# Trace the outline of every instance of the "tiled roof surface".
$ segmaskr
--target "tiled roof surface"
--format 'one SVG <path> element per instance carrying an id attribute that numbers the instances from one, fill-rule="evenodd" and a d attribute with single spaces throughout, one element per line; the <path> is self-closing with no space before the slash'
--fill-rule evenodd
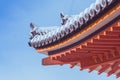
<path id="1" fill-rule="evenodd" d="M 100 13 L 100 12 L 104 11 L 105 8 L 112 4 L 112 2 L 117 1 L 115 0 L 96 0 L 96 2 L 92 4 L 91 5 L 89 8 L 85 9 L 85 11 L 80 13 L 79 15 L 73 15 L 69 17 L 68 16 L 66 17 L 67 19 L 66 23 L 63 25 L 60 26 L 62 27 L 55 27 L 55 29 L 40 29 L 36 27 L 32 24 L 30 25 L 32 28 L 32 30 L 30 34 L 31 35 L 29 43 L 29 45 L 35 48 L 42 47 L 48 45 L 57 41 L 63 38 L 73 32 L 77 30 L 78 29 L 82 29 L 82 25 L 88 22 L 88 21 L 93 19 L 93 17 L 94 17 Z"/>

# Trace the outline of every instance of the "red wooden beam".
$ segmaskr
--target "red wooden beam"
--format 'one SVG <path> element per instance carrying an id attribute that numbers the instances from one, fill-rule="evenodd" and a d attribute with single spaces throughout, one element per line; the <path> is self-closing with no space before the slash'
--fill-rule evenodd
<path id="1" fill-rule="evenodd" d="M 99 75 L 110 67 L 110 64 L 105 64 L 107 65 L 102 65 L 102 67 L 98 72 Z"/>

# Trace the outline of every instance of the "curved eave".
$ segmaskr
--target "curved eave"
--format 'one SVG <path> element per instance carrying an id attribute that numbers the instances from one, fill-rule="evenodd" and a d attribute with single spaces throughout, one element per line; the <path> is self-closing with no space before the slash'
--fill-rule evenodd
<path id="1" fill-rule="evenodd" d="M 90 8 L 85 9 L 85 11 L 80 13 L 79 15 L 74 15 L 68 18 L 68 20 L 65 25 L 61 26 L 60 30 L 58 27 L 59 30 L 51 31 L 50 33 L 46 34 L 46 32 L 42 32 L 43 33 L 45 33 L 45 35 L 41 35 L 41 32 L 41 31 L 36 33 L 35 31 L 35 36 L 33 35 L 30 39 L 30 43 L 29 41 L 30 46 L 36 48 L 36 49 L 39 48 L 43 49 L 51 46 L 55 46 L 54 45 L 59 43 L 60 42 L 64 42 L 62 41 L 66 40 L 72 36 L 75 36 L 72 34 L 75 34 L 81 31 L 91 23 L 92 23 L 99 15 L 100 17 L 102 12 L 103 14 L 113 7 L 116 6 L 114 5 L 120 1 L 118 0 L 96 0 L 96 2 L 91 5 Z M 71 25 L 75 26 L 74 27 L 74 29 L 72 28 L 71 30 Z"/>
<path id="2" fill-rule="evenodd" d="M 67 46 L 76 42 L 77 42 L 82 39 L 93 33 L 97 30 L 104 26 L 106 24 L 113 20 L 115 18 L 120 15 L 120 4 L 119 3 L 115 6 L 113 7 L 115 8 L 113 8 L 107 12 L 98 19 L 91 24 L 89 25 L 84 29 L 78 33 L 64 41 L 61 42 L 48 47 L 42 48 L 37 48 L 36 50 L 39 52 L 44 52 L 42 53 L 47 52 L 48 52 L 56 50 L 60 48 L 64 48 L 62 47 Z"/>

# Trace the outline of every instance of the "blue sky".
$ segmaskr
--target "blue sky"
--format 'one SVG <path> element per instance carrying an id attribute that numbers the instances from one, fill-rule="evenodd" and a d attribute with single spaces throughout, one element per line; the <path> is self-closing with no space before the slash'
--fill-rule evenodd
<path id="1" fill-rule="evenodd" d="M 75 67 L 72 69 L 69 68 L 69 65 L 59 66 L 45 66 L 41 65 L 41 59 L 48 56 L 41 54 L 37 53 L 33 48 L 29 47 L 27 43 L 29 39 L 29 31 L 30 33 L 29 23 L 32 22 L 39 26 L 49 26 L 60 25 L 61 21 L 59 14 L 60 12 L 64 12 L 66 14 L 70 15 L 74 14 L 78 14 L 86 8 L 92 3 L 96 1 L 94 0 L 68 0 L 41 0 L 0 0 L 0 80 L 116 80 L 114 79 L 119 80 L 114 77 L 115 76 L 106 77 L 106 74 L 97 75 L 97 72 L 88 73 L 87 70 L 80 71 L 79 68 L 80 67 Z"/>

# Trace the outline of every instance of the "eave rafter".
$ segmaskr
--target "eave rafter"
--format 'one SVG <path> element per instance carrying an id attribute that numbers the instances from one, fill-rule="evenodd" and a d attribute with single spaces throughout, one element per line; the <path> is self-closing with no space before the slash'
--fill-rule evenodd
<path id="1" fill-rule="evenodd" d="M 120 60 L 120 24 L 119 26 L 120 20 L 119 20 L 107 28 L 103 31 L 87 40 L 82 43 L 79 44 L 79 45 L 65 51 L 61 52 L 58 54 L 50 55 L 50 57 L 43 59 L 43 64 L 46 65 L 54 65 L 56 64 L 61 65 L 66 64 L 70 64 L 70 68 L 72 68 L 78 64 L 80 64 L 80 68 L 81 70 L 86 69 L 88 68 L 90 73 L 91 72 L 94 70 L 98 71 L 98 75 L 104 72 L 106 72 L 108 77 L 109 76 L 112 74 L 115 74 L 117 78 L 120 77 L 120 72 L 118 72 Z M 110 69 L 110 71 L 106 71 L 109 67 Z M 55 61 L 61 61 L 59 62 L 55 63 L 57 62 Z M 100 69 L 97 68 L 99 67 Z M 46 60 L 47 58 L 47 62 Z M 47 64 L 48 63 L 50 64 Z"/>

